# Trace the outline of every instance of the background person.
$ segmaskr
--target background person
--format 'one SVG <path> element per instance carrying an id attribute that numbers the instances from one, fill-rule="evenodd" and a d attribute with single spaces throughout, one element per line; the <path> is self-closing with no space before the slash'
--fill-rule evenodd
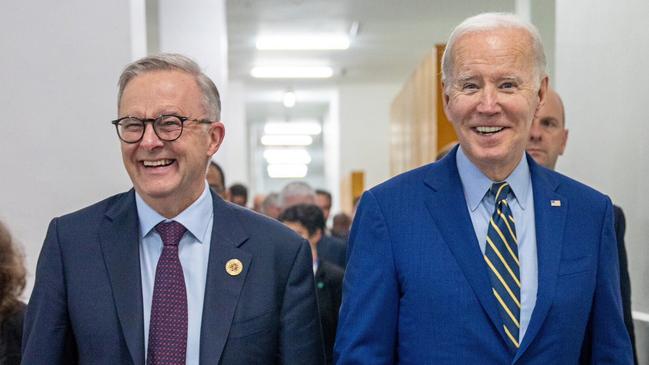
<path id="1" fill-rule="evenodd" d="M 18 365 L 21 361 L 21 343 L 25 305 L 19 298 L 25 286 L 26 271 L 24 266 L 23 257 L 17 246 L 13 241 L 10 233 L 6 226 L 0 221 L 0 364 L 7 365 Z"/>
<path id="2" fill-rule="evenodd" d="M 248 195 L 248 190 L 246 186 L 240 183 L 232 184 L 228 190 L 228 195 L 231 202 L 238 205 L 243 207 L 247 207 Z"/>
<path id="3" fill-rule="evenodd" d="M 223 199 L 228 200 L 224 174 L 223 170 L 219 164 L 212 160 L 211 159 L 208 166 L 207 175 L 207 181 L 209 186 Z"/>
<path id="4" fill-rule="evenodd" d="M 317 247 L 324 233 L 325 225 L 324 215 L 318 206 L 310 204 L 299 204 L 290 207 L 283 211 L 279 218 L 280 221 L 307 240 L 311 247 L 319 311 L 323 331 L 327 363 L 333 363 L 333 348 L 335 339 L 342 294 L 342 283 L 344 272 L 342 268 L 319 257 Z"/>

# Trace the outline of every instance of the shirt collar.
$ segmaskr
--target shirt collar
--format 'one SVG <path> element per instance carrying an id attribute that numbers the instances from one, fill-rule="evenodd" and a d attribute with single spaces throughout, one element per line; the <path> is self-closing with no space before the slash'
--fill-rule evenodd
<path id="1" fill-rule="evenodd" d="M 137 192 L 135 192 L 136 204 L 140 225 L 140 235 L 142 239 L 149 234 L 159 222 L 173 220 L 181 224 L 201 243 L 203 243 L 203 239 L 210 222 L 213 218 L 213 203 L 206 183 L 204 190 L 197 200 L 195 201 L 187 208 L 175 217 L 168 219 L 161 215 L 148 205 Z"/>
<path id="2" fill-rule="evenodd" d="M 475 211 L 493 183 L 481 170 L 470 161 L 460 145 L 457 151 L 456 158 L 456 163 L 467 201 L 469 207 L 471 211 Z M 510 186 L 515 199 L 524 211 L 526 208 L 527 198 L 531 191 L 531 177 L 525 153 L 523 153 L 520 161 L 515 169 L 506 179 Z"/>

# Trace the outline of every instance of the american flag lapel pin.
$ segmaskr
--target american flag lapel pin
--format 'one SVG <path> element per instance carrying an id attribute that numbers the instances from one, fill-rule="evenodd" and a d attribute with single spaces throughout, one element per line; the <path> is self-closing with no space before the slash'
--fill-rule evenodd
<path id="1" fill-rule="evenodd" d="M 561 201 L 559 200 L 551 200 L 550 203 L 552 207 L 560 207 L 561 205 Z"/>

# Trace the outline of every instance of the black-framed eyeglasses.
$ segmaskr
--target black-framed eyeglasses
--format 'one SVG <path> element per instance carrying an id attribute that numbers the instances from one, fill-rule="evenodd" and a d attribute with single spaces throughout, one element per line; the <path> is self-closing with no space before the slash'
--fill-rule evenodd
<path id="1" fill-rule="evenodd" d="M 146 123 L 151 123 L 155 133 L 160 140 L 169 142 L 177 140 L 182 134 L 184 123 L 188 121 L 192 121 L 203 124 L 208 124 L 213 122 L 205 119 L 191 119 L 187 117 L 174 115 L 161 115 L 156 118 L 142 119 L 135 117 L 127 116 L 111 121 L 112 124 L 115 125 L 118 136 L 124 143 L 136 143 L 142 140 L 146 127 Z"/>

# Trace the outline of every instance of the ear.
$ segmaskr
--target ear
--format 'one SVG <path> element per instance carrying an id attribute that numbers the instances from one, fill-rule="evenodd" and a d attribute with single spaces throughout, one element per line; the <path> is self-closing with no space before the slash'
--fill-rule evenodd
<path id="1" fill-rule="evenodd" d="M 538 101 L 538 103 L 534 113 L 534 118 L 536 118 L 539 111 L 545 103 L 547 95 L 549 80 L 548 76 L 545 76 L 541 81 L 539 89 L 537 93 Z"/>
<path id="2" fill-rule="evenodd" d="M 225 128 L 223 123 L 219 121 L 220 122 L 212 122 L 209 128 L 208 132 L 210 140 L 209 144 L 208 153 L 210 157 L 216 153 L 220 147 L 222 143 L 225 133 Z"/>
<path id="3" fill-rule="evenodd" d="M 446 90 L 447 90 L 445 83 L 442 80 L 441 87 L 443 106 L 443 108 L 447 118 L 450 121 L 448 110 L 448 105 L 450 97 L 449 96 Z"/>
<path id="4" fill-rule="evenodd" d="M 559 154 L 562 155 L 564 153 L 567 143 L 569 131 L 568 129 L 564 129 L 562 132 L 563 136 L 562 137 L 563 140 L 562 141 L 560 152 Z"/>

